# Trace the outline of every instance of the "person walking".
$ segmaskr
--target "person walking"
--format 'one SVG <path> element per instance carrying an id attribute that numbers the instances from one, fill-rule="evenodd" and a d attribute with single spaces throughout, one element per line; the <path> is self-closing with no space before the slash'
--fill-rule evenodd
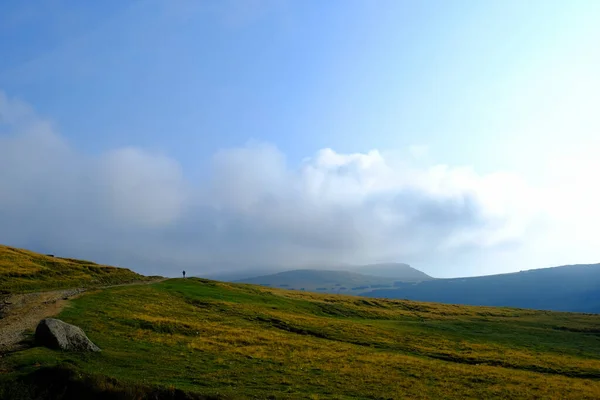
<path id="1" fill-rule="evenodd" d="M 186 273 L 184 269 L 183 272 L 183 278 L 185 278 Z"/>

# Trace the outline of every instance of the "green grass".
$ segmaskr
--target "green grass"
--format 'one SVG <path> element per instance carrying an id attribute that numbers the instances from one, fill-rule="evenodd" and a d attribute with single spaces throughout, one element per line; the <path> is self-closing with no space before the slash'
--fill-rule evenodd
<path id="1" fill-rule="evenodd" d="M 69 288 L 101 286 L 148 280 L 152 277 L 145 277 L 127 269 L 101 265 L 89 261 L 77 260 L 68 258 L 52 257 L 21 249 L 0 245 L 0 293 L 28 292 Z"/>
<path id="2" fill-rule="evenodd" d="M 493 398 L 600 399 L 600 316 L 502 308 L 461 306 L 317 294 L 217 282 L 192 278 L 170 280 L 149 285 L 127 286 L 98 290 L 73 301 L 58 317 L 83 328 L 91 339 L 103 349 L 102 353 L 86 354 L 64 353 L 37 347 L 5 356 L 4 391 L 27 392 L 14 388 L 27 387 L 30 399 L 45 388 L 41 376 L 68 375 L 69 385 L 84 385 L 98 393 L 119 393 L 125 398 L 178 398 L 293 398 L 383 399 L 394 398 Z"/>

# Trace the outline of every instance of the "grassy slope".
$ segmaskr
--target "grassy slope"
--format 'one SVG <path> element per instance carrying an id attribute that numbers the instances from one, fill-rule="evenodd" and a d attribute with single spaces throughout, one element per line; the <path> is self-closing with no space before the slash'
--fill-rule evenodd
<path id="1" fill-rule="evenodd" d="M 59 364 L 85 376 L 95 376 L 97 385 L 105 390 L 157 385 L 226 398 L 365 398 L 555 398 L 600 399 L 600 316 L 512 309 L 460 306 L 315 294 L 194 279 L 170 280 L 150 285 L 119 287 L 89 293 L 73 302 L 59 317 L 82 328 L 103 349 L 102 353 L 81 355 L 56 352 L 42 348 L 34 348 L 5 357 L 5 361 L 22 375 Z M 3 379 L 13 379 L 10 373 Z"/>
<path id="2" fill-rule="evenodd" d="M 22 292 L 105 285 L 124 283 L 151 279 L 126 269 L 100 265 L 87 261 L 47 256 L 26 250 L 0 245 L 0 292 Z"/>

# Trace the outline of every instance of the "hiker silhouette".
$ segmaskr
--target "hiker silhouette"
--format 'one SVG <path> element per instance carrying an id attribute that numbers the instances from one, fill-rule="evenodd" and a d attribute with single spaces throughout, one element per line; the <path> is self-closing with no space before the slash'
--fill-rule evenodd
<path id="1" fill-rule="evenodd" d="M 185 278 L 186 273 L 184 269 L 183 274 L 183 278 Z"/>

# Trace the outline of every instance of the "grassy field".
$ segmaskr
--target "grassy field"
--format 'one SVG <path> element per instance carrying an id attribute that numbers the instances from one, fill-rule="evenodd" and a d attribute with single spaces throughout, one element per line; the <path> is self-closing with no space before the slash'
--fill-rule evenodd
<path id="1" fill-rule="evenodd" d="M 142 276 L 127 269 L 100 265 L 87 261 L 48 256 L 26 250 L 0 245 L 0 293 L 26 292 L 81 287 L 90 287 L 148 280 L 152 278 Z"/>
<path id="2" fill-rule="evenodd" d="M 169 280 L 156 284 L 118 287 L 91 292 L 74 301 L 59 317 L 82 328 L 104 351 L 93 354 L 71 354 L 35 347 L 4 357 L 5 374 L 0 377 L 0 398 L 52 398 L 51 393 L 71 393 L 72 398 L 111 394 L 131 398 L 269 398 L 312 399 L 489 398 L 600 399 L 600 316 L 499 308 L 459 306 L 317 294 L 217 282 L 191 278 Z M 65 391 L 65 383 L 81 391 Z"/>

